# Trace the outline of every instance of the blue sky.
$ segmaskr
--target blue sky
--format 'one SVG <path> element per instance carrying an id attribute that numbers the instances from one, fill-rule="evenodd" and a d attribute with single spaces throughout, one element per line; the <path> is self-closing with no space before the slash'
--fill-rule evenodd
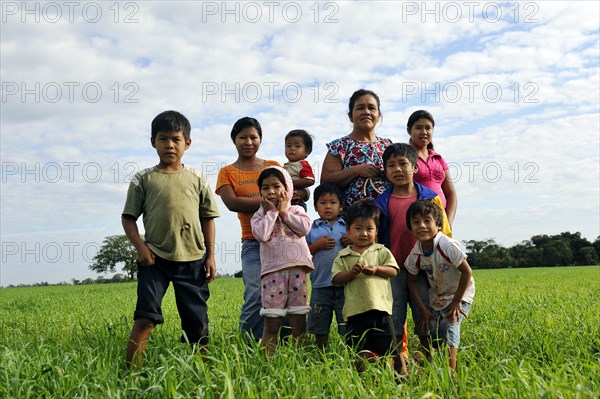
<path id="1" fill-rule="evenodd" d="M 177 109 L 192 121 L 192 145 L 183 162 L 204 172 L 213 188 L 219 168 L 236 160 L 236 151 L 228 136 L 232 125 L 240 116 L 254 116 L 262 123 L 265 137 L 258 156 L 284 162 L 283 137 L 290 129 L 305 128 L 315 136 L 314 150 L 308 159 L 318 173 L 325 154 L 325 143 L 352 130 L 346 114 L 348 98 L 359 87 L 374 90 L 381 97 L 383 120 L 375 132 L 396 142 L 407 142 L 406 119 L 416 109 L 428 109 L 437 119 L 433 142 L 452 168 L 459 201 L 453 234 L 460 240 L 492 238 L 507 247 L 536 235 L 578 231 L 592 242 L 600 233 L 599 5 L 591 1 L 485 2 L 412 2 L 408 1 L 354 2 L 73 2 L 7 2 L 2 2 L 0 71 L 1 75 L 1 252 L 0 286 L 44 281 L 57 282 L 96 276 L 87 268 L 105 236 L 121 234 L 120 216 L 131 174 L 158 162 L 149 140 L 151 119 L 162 110 Z M 217 220 L 218 267 L 223 274 L 239 270 L 239 222 L 217 197 L 222 217 Z"/>

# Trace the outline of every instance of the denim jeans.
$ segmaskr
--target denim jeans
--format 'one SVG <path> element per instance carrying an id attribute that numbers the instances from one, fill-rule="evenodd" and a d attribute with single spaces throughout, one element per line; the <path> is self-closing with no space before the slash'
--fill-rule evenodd
<path id="1" fill-rule="evenodd" d="M 308 315 L 307 328 L 307 332 L 320 335 L 325 335 L 329 334 L 334 314 L 335 314 L 338 327 L 338 333 L 343 336 L 346 332 L 346 323 L 343 318 L 342 312 L 344 303 L 344 287 L 340 286 L 332 286 L 330 287 L 312 288 L 310 302 L 310 311 Z"/>
<path id="2" fill-rule="evenodd" d="M 259 313 L 261 308 L 261 288 L 260 284 L 261 278 L 260 245 L 258 241 L 251 239 L 245 239 L 242 244 L 242 253 L 241 257 L 242 263 L 242 275 L 245 288 L 244 293 L 244 302 L 242 306 L 240 318 L 240 327 L 242 331 L 251 335 L 254 339 L 258 339 L 262 338 L 263 330 L 263 320 Z"/>
<path id="3" fill-rule="evenodd" d="M 403 327 L 407 318 L 407 305 L 410 305 L 415 326 L 415 334 L 419 336 L 428 336 L 430 331 L 422 329 L 420 322 L 422 318 L 420 311 L 415 301 L 410 294 L 408 287 L 408 271 L 404 268 L 400 268 L 397 276 L 391 278 L 393 301 L 393 315 L 394 328 L 397 335 L 403 335 Z M 417 287 L 422 299 L 427 307 L 429 304 L 429 283 L 425 272 L 420 271 L 417 277 Z"/>
<path id="4" fill-rule="evenodd" d="M 435 339 L 441 340 L 445 343 L 454 348 L 458 348 L 460 343 L 460 326 L 465 317 L 469 312 L 471 304 L 461 300 L 461 306 L 464 313 L 460 315 L 458 322 L 450 322 L 448 315 L 448 310 L 449 306 L 442 310 L 432 310 L 433 317 L 430 320 L 431 333 Z"/>

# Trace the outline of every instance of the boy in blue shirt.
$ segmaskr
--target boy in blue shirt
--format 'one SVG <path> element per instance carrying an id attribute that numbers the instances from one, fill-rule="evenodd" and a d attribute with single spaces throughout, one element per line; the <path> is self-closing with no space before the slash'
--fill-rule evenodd
<path id="1" fill-rule="evenodd" d="M 344 286 L 333 286 L 331 280 L 332 264 L 341 249 L 348 245 L 348 238 L 346 234 L 346 224 L 340 213 L 344 195 L 343 189 L 334 183 L 325 183 L 318 186 L 314 192 L 314 206 L 320 217 L 313 221 L 310 232 L 306 237 L 312 255 L 315 269 L 311 274 L 311 288 L 310 311 L 308 317 L 307 331 L 316 336 L 316 344 L 320 349 L 324 349 L 328 342 L 330 328 L 334 312 L 338 326 L 338 333 L 343 336 L 346 331 L 346 325 L 343 319 L 342 312 L 344 301 Z"/>
<path id="2" fill-rule="evenodd" d="M 412 145 L 401 143 L 396 143 L 387 147 L 383 154 L 384 171 L 392 186 L 376 198 L 375 202 L 381 211 L 378 241 L 390 249 L 400 267 L 398 274 L 391 279 L 393 298 L 393 320 L 398 342 L 403 342 L 402 354 L 405 358 L 408 354 L 406 337 L 403 333 L 407 315 L 407 305 L 410 305 L 415 325 L 415 332 L 419 337 L 421 351 L 429 358 L 429 330 L 422 327 L 422 317 L 413 295 L 410 295 L 408 287 L 408 273 L 404 265 L 406 259 L 417 241 L 406 224 L 406 216 L 409 205 L 418 200 L 427 200 L 434 203 L 441 209 L 443 221 L 442 226 L 442 232 L 451 237 L 451 233 L 447 217 L 440 198 L 433 190 L 414 182 L 414 175 L 417 171 L 418 154 Z M 426 275 L 422 272 L 417 275 L 416 286 L 425 302 L 428 298 L 429 286 Z"/>
<path id="3" fill-rule="evenodd" d="M 207 181 L 200 173 L 182 164 L 181 159 L 184 153 L 191 145 L 190 124 L 186 117 L 175 111 L 165 111 L 154 118 L 151 125 L 151 142 L 159 157 L 158 165 L 142 170 L 135 175 L 129 186 L 126 203 L 122 215 L 122 223 L 125 233 L 136 249 L 138 255 L 137 266 L 138 287 L 134 323 L 127 346 L 126 363 L 128 367 L 140 365 L 148 337 L 155 325 L 163 323 L 161 303 L 169 284 L 173 283 L 177 306 L 185 336 L 181 338 L 182 342 L 198 343 L 204 346 L 208 341 L 208 326 L 207 303 L 209 296 L 208 283 L 214 280 L 216 272 L 214 253 L 215 231 L 214 218 L 219 216 L 218 209 Z M 145 231 L 145 242 L 141 239 L 136 221 L 142 214 Z"/>

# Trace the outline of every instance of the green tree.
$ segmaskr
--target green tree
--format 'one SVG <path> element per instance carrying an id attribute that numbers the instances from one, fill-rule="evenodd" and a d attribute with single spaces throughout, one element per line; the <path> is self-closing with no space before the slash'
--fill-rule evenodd
<path id="1" fill-rule="evenodd" d="M 510 256 L 514 259 L 516 267 L 526 267 L 527 258 L 529 254 L 533 248 L 533 243 L 529 240 L 524 240 L 517 244 L 516 244 L 509 248 L 509 252 Z"/>
<path id="2" fill-rule="evenodd" d="M 514 263 L 512 259 L 508 250 L 502 246 L 498 244 L 493 240 L 489 240 L 490 242 L 488 246 L 484 248 L 479 256 L 479 261 L 482 268 L 508 268 L 514 266 Z"/>
<path id="3" fill-rule="evenodd" d="M 536 235 L 531 238 L 531 241 L 535 247 L 541 248 L 542 247 L 551 241 L 552 239 L 551 237 L 545 234 L 543 235 Z"/>
<path id="4" fill-rule="evenodd" d="M 469 263 L 471 267 L 484 269 L 491 268 L 506 268 L 514 266 L 514 262 L 508 249 L 505 248 L 498 244 L 492 239 L 488 239 L 483 241 L 473 240 L 463 241 L 464 245 L 465 245 Z"/>
<path id="5" fill-rule="evenodd" d="M 92 270 L 98 273 L 115 272 L 118 264 L 122 264 L 122 269 L 127 275 L 130 280 L 135 279 L 136 275 L 136 265 L 137 253 L 134 247 L 129 240 L 126 235 L 107 236 L 103 242 L 101 248 L 93 259 L 93 263 L 88 267 Z"/>
<path id="6" fill-rule="evenodd" d="M 581 262 L 582 265 L 598 265 L 598 258 L 596 252 L 592 246 L 588 246 L 581 248 L 578 252 L 577 257 Z"/>
<path id="7" fill-rule="evenodd" d="M 484 248 L 488 246 L 490 241 L 493 241 L 489 239 L 484 241 L 478 240 L 464 240 L 463 243 L 465 247 L 468 259 L 469 265 L 473 268 L 483 268 L 481 261 L 482 256 L 481 255 Z"/>
<path id="8" fill-rule="evenodd" d="M 582 248 L 589 247 L 593 244 L 586 239 L 587 238 L 581 237 L 581 232 L 572 233 L 568 232 L 564 232 L 557 236 L 553 237 L 562 239 L 568 243 L 571 249 L 572 255 L 572 263 L 575 265 L 590 265 L 590 255 L 587 250 L 582 252 Z"/>
<path id="9" fill-rule="evenodd" d="M 552 239 L 542 245 L 543 255 L 543 266 L 562 266 L 571 265 L 573 258 L 573 254 L 570 246 L 568 242 L 562 239 Z"/>

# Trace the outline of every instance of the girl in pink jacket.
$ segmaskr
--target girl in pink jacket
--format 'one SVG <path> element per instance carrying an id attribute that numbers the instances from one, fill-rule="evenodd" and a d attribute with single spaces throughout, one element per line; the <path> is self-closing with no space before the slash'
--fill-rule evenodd
<path id="1" fill-rule="evenodd" d="M 305 336 L 306 326 L 306 315 L 310 309 L 308 305 L 307 274 L 314 269 L 310 252 L 304 236 L 310 231 L 311 220 L 302 207 L 290 203 L 293 185 L 290 175 L 282 168 L 273 166 L 263 170 L 257 180 L 261 196 L 261 206 L 251 219 L 252 234 L 260 243 L 261 273 L 261 297 L 262 307 L 260 314 L 264 320 L 264 327 L 262 339 L 263 346 L 269 355 L 273 354 L 276 347 L 278 334 L 284 316 L 288 315 L 293 337 L 299 338 Z"/>

